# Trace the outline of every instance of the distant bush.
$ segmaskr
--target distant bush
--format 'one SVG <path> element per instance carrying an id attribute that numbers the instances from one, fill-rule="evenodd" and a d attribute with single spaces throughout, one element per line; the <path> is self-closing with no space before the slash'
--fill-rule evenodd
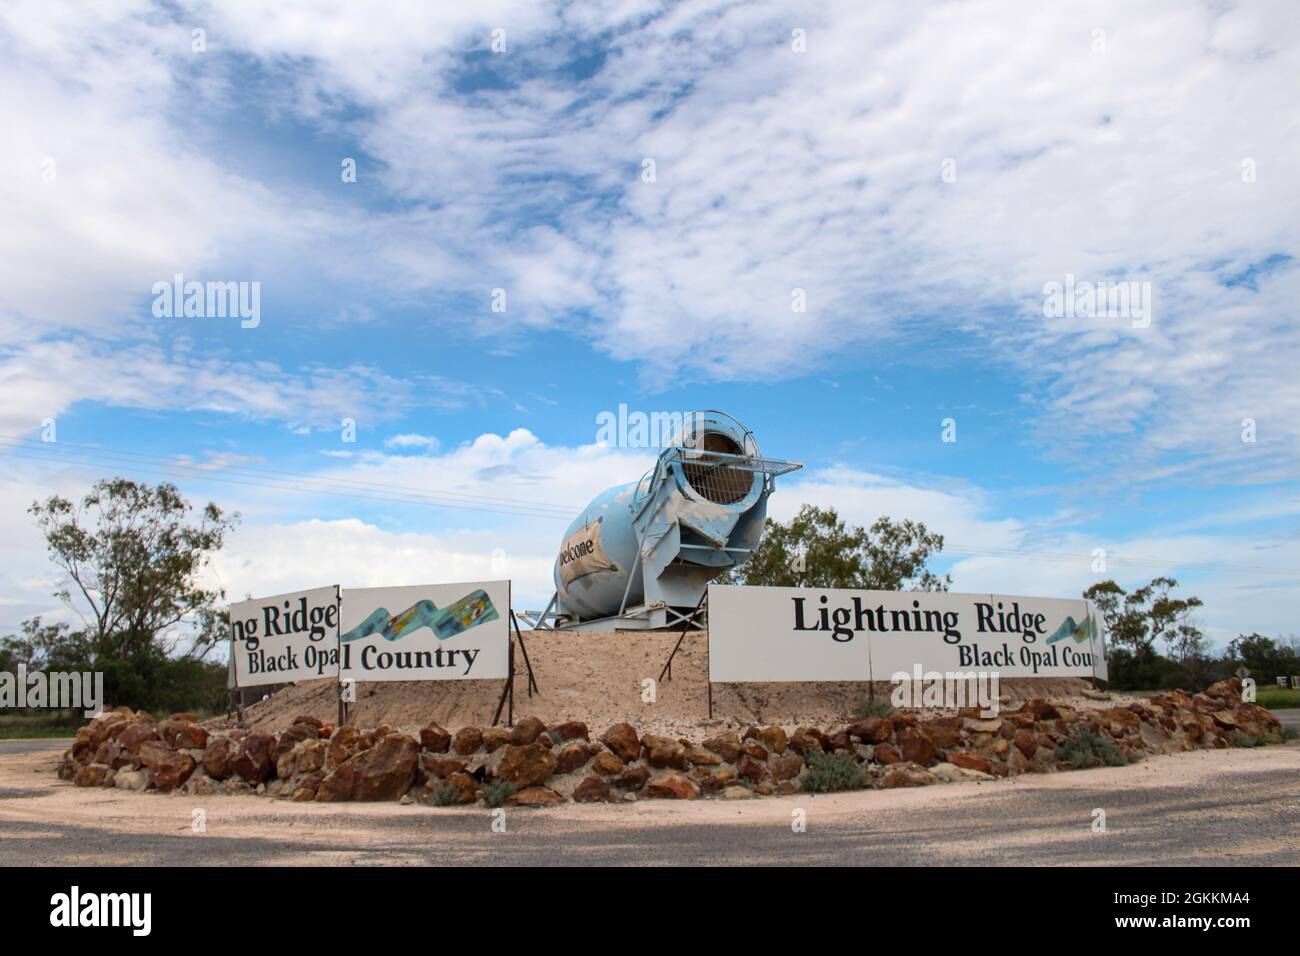
<path id="1" fill-rule="evenodd" d="M 863 720 L 869 717 L 877 717 L 886 718 L 891 716 L 894 712 L 894 708 L 889 699 L 884 697 L 879 698 L 868 697 L 860 699 L 854 709 L 854 717 L 858 720 Z"/>
<path id="2" fill-rule="evenodd" d="M 510 782 L 502 781 L 495 781 L 486 784 L 483 789 L 484 795 L 484 801 L 488 807 L 496 808 L 501 806 L 518 791 L 516 786 Z"/>
<path id="3" fill-rule="evenodd" d="M 1058 765 L 1071 769 L 1081 769 L 1100 766 L 1124 766 L 1129 762 L 1116 745 L 1111 741 L 1093 732 L 1078 727 L 1074 732 L 1062 742 L 1057 752 Z"/>
<path id="4" fill-rule="evenodd" d="M 810 750 L 806 755 L 807 767 L 801 782 L 802 789 L 807 792 L 822 793 L 860 789 L 866 786 L 869 774 L 848 754 L 826 754 Z"/>
<path id="5" fill-rule="evenodd" d="M 459 791 L 456 787 L 441 783 L 437 783 L 431 792 L 430 798 L 434 806 L 445 807 L 454 805 L 459 795 Z"/>

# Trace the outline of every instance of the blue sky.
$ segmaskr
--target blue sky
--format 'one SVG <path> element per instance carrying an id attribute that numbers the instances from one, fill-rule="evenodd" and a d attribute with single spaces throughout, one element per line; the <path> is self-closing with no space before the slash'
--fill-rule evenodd
<path id="1" fill-rule="evenodd" d="M 390 585 L 510 575 L 521 606 L 547 600 L 553 549 L 569 515 L 606 486 L 638 477 L 653 452 L 595 446 L 601 411 L 724 408 L 752 425 L 765 452 L 805 463 L 771 502 L 777 518 L 813 501 L 865 525 L 881 514 L 922 520 L 948 539 L 942 566 L 958 589 L 1071 596 L 1105 576 L 1130 586 L 1169 573 L 1207 602 L 1199 621 L 1218 643 L 1240 632 L 1294 633 L 1300 585 L 1300 419 L 1295 84 L 1300 38 L 1286 5 L 948 4 L 511 3 L 362 5 L 183 3 L 9 4 L 0 15 L 0 114 L 7 143 L 0 193 L 0 557 L 0 630 L 36 613 L 58 618 L 57 582 L 24 508 L 52 491 L 74 496 L 105 474 L 176 480 L 194 501 L 213 499 L 244 517 L 209 576 L 237 597 L 323 584 Z M 155 317 L 153 283 L 186 279 L 260 284 L 261 320 Z M 1046 283 L 1077 281 L 1146 283 L 1154 315 L 1048 317 Z M 40 442 L 45 420 L 57 423 L 57 442 Z M 343 419 L 356 421 L 356 442 L 342 441 Z"/>

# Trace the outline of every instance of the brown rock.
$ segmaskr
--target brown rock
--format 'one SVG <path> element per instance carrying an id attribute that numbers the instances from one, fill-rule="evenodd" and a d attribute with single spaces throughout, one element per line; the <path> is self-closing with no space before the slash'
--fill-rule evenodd
<path id="1" fill-rule="evenodd" d="M 611 726 L 600 739 L 610 750 L 624 761 L 629 762 L 635 760 L 639 757 L 641 749 L 641 742 L 635 730 L 630 724 L 623 722 Z"/>
<path id="2" fill-rule="evenodd" d="M 148 742 L 140 745 L 139 756 L 141 763 L 154 773 L 155 788 L 162 792 L 168 792 L 184 784 L 195 768 L 196 762 L 187 752 L 166 749 L 160 744 Z"/>
<path id="3" fill-rule="evenodd" d="M 331 769 L 336 769 L 361 750 L 360 743 L 361 734 L 358 728 L 353 725 L 343 725 L 337 729 L 330 740 L 327 758 L 327 766 Z"/>
<path id="4" fill-rule="evenodd" d="M 742 755 L 747 755 L 758 761 L 765 761 L 768 757 L 768 750 L 756 739 L 746 739 L 742 743 L 740 748 Z"/>
<path id="5" fill-rule="evenodd" d="M 786 751 L 788 744 L 787 734 L 781 727 L 773 725 L 758 729 L 756 736 L 770 754 L 782 754 Z"/>
<path id="6" fill-rule="evenodd" d="M 613 774 L 620 773 L 624 770 L 625 764 L 618 756 L 607 750 L 603 750 L 596 754 L 592 769 L 601 774 Z"/>
<path id="7" fill-rule="evenodd" d="M 102 764 L 109 767 L 117 766 L 116 761 L 125 759 L 133 762 L 132 756 L 126 753 L 116 741 L 107 739 L 100 744 L 93 757 L 91 762 Z"/>
<path id="8" fill-rule="evenodd" d="M 898 737 L 899 749 L 904 759 L 925 768 L 935 761 L 936 753 L 936 748 L 927 736 L 918 730 L 909 728 L 899 733 Z"/>
<path id="9" fill-rule="evenodd" d="M 779 754 L 769 758 L 768 765 L 773 777 L 778 781 L 790 780 L 798 776 L 803 768 L 803 759 L 796 753 Z"/>
<path id="10" fill-rule="evenodd" d="M 504 728 L 498 727 L 489 727 L 482 730 L 482 740 L 484 748 L 490 753 L 495 751 L 506 744 L 510 735 L 510 731 Z"/>
<path id="11" fill-rule="evenodd" d="M 322 770 L 325 764 L 328 748 L 325 742 L 318 740 L 311 740 L 304 743 L 297 753 L 296 772 L 309 774 Z"/>
<path id="12" fill-rule="evenodd" d="M 319 731 L 325 727 L 324 722 L 318 718 L 310 715 L 299 715 L 292 720 L 291 724 L 308 724 L 316 728 L 318 732 L 318 739 L 320 735 Z"/>
<path id="13" fill-rule="evenodd" d="M 956 746 L 960 743 L 962 719 L 956 717 L 932 719 L 924 722 L 919 726 L 919 730 L 927 737 L 937 750 L 945 750 Z"/>
<path id="14" fill-rule="evenodd" d="M 933 784 L 937 782 L 937 778 L 931 773 L 915 763 L 906 762 L 894 765 L 887 770 L 880 783 L 881 789 L 922 786 Z"/>
<path id="15" fill-rule="evenodd" d="M 964 724 L 965 728 L 972 733 L 977 734 L 996 734 L 1001 730 L 1003 723 L 1002 717 L 994 717 L 989 719 L 973 718 L 969 718 L 965 719 Z"/>
<path id="16" fill-rule="evenodd" d="M 467 772 L 453 772 L 442 780 L 431 779 L 423 787 L 416 798 L 422 803 L 434 804 L 433 796 L 436 788 L 441 788 L 445 791 L 450 789 L 452 796 L 451 805 L 466 805 L 475 803 L 479 799 L 480 789 L 478 781 Z"/>
<path id="17" fill-rule="evenodd" d="M 608 783 L 600 776 L 592 775 L 583 779 L 573 791 L 573 800 L 580 803 L 605 802 L 609 800 L 611 795 L 611 789 Z"/>
<path id="18" fill-rule="evenodd" d="M 561 774 L 571 772 L 585 765 L 592 758 L 587 742 L 575 742 L 561 748 L 555 757 L 555 772 Z"/>
<path id="19" fill-rule="evenodd" d="M 693 747 L 686 748 L 685 755 L 686 760 L 693 766 L 714 766 L 719 765 L 723 762 L 721 757 L 712 751 L 702 747 Z"/>
<path id="20" fill-rule="evenodd" d="M 125 750 L 133 754 L 137 754 L 141 744 L 152 741 L 156 741 L 160 739 L 156 726 L 152 724 L 138 723 L 126 727 L 116 738 L 116 742 Z"/>
<path id="21" fill-rule="evenodd" d="M 639 765 L 630 766 L 614 779 L 613 785 L 622 789 L 633 791 L 638 791 L 642 789 L 650 778 L 649 768 Z"/>
<path id="22" fill-rule="evenodd" d="M 203 755 L 201 762 L 207 775 L 216 780 L 225 780 L 231 773 L 230 763 L 236 750 L 235 742 L 227 737 L 213 737 L 209 743 Z"/>
<path id="23" fill-rule="evenodd" d="M 350 758 L 341 764 L 332 772 L 325 776 L 319 785 L 314 800 L 321 802 L 333 802 L 348 801 L 352 799 L 352 791 L 355 784 L 355 766 L 352 762 L 354 758 Z"/>
<path id="24" fill-rule="evenodd" d="M 705 792 L 715 793 L 734 783 L 737 778 L 733 769 L 726 767 L 720 767 L 711 771 L 698 771 L 697 781 Z"/>
<path id="25" fill-rule="evenodd" d="M 991 765 L 989 760 L 982 756 L 968 751 L 952 751 L 947 754 L 948 762 L 960 768 L 978 771 L 984 773 L 991 773 Z"/>
<path id="26" fill-rule="evenodd" d="M 531 744 L 545 731 L 545 725 L 541 720 L 535 717 L 527 717 L 515 724 L 508 734 L 507 743 L 516 746 L 523 746 Z"/>
<path id="27" fill-rule="evenodd" d="M 373 747 L 354 757 L 356 782 L 353 789 L 352 799 L 362 801 L 396 800 L 408 791 L 412 785 L 419 754 L 419 744 L 415 738 L 402 733 L 393 733 L 385 736 Z"/>
<path id="28" fill-rule="evenodd" d="M 1032 757 L 1038 748 L 1038 741 L 1034 734 L 1030 731 L 1022 729 L 1017 732 L 1014 741 L 1015 747 L 1027 758 Z"/>
<path id="29" fill-rule="evenodd" d="M 1238 728 L 1253 736 L 1258 736 L 1271 742 L 1278 742 L 1281 737 L 1281 725 L 1279 720 L 1271 711 L 1252 703 L 1241 703 L 1237 708 L 1234 714 Z"/>
<path id="30" fill-rule="evenodd" d="M 270 753 L 276 742 L 274 737 L 264 734 L 250 734 L 243 738 L 230 768 L 251 785 L 256 786 L 266 780 L 272 774 L 274 766 Z"/>
<path id="31" fill-rule="evenodd" d="M 740 745 L 735 736 L 722 734 L 704 740 L 702 746 L 717 754 L 726 762 L 733 763 L 740 757 Z"/>
<path id="32" fill-rule="evenodd" d="M 865 719 L 849 727 L 847 733 L 865 743 L 872 744 L 888 742 L 894 733 L 894 724 L 890 719 L 873 716 Z"/>
<path id="33" fill-rule="evenodd" d="M 567 721 L 551 727 L 549 732 L 557 736 L 560 742 L 575 740 L 590 740 L 587 724 L 579 721 Z"/>
<path id="34" fill-rule="evenodd" d="M 805 755 L 809 752 L 821 752 L 823 735 L 813 733 L 807 728 L 800 728 L 789 738 L 789 748 L 800 755 Z"/>
<path id="35" fill-rule="evenodd" d="M 737 774 L 758 784 L 768 776 L 767 768 L 764 763 L 747 754 L 742 754 L 736 765 Z"/>
<path id="36" fill-rule="evenodd" d="M 1204 692 L 1205 696 L 1226 702 L 1234 706 L 1242 702 L 1242 687 L 1241 680 L 1235 676 L 1226 680 L 1215 683 Z"/>
<path id="37" fill-rule="evenodd" d="M 495 769 L 494 774 L 497 779 L 511 783 L 521 790 L 533 785 L 542 783 L 557 767 L 556 757 L 546 748 L 534 742 L 526 745 L 507 744 Z"/>
<path id="38" fill-rule="evenodd" d="M 420 762 L 428 774 L 436 778 L 442 778 L 450 776 L 451 774 L 465 771 L 469 761 L 463 758 L 449 757 L 434 754 L 423 754 Z"/>
<path id="39" fill-rule="evenodd" d="M 663 768 L 686 769 L 688 765 L 686 757 L 686 748 L 676 740 L 656 735 L 648 734 L 642 737 L 641 744 L 645 751 L 647 762 L 654 768 Z"/>
<path id="40" fill-rule="evenodd" d="M 81 768 L 76 774 L 74 782 L 77 786 L 86 787 L 100 787 L 105 785 L 106 781 L 110 781 L 109 775 L 110 767 L 105 764 L 91 763 Z"/>
<path id="41" fill-rule="evenodd" d="M 888 743 L 883 743 L 875 746 L 874 758 L 877 762 L 883 765 L 889 765 L 896 764 L 902 761 L 903 757 L 895 747 Z"/>
<path id="42" fill-rule="evenodd" d="M 1032 699 L 1027 701 L 1022 705 L 1021 712 L 1031 714 L 1035 720 L 1054 719 L 1059 718 L 1059 713 L 1054 705 L 1044 700 L 1038 699 Z"/>
<path id="43" fill-rule="evenodd" d="M 452 738 L 451 748 L 457 755 L 467 756 L 477 751 L 483 742 L 483 734 L 479 728 L 471 726 L 460 729 Z"/>
<path id="44" fill-rule="evenodd" d="M 1114 707 L 1098 712 L 1096 718 L 1104 729 L 1113 737 L 1121 737 L 1138 730 L 1140 719 L 1139 715 L 1130 709 L 1122 707 Z"/>
<path id="45" fill-rule="evenodd" d="M 554 790 L 541 786 L 532 786 L 519 791 L 508 800 L 509 805 L 524 807 L 550 807 L 565 803 L 565 798 Z"/>
<path id="46" fill-rule="evenodd" d="M 159 727 L 162 739 L 175 749 L 202 749 L 206 747 L 208 735 L 205 729 L 195 723 L 172 719 L 163 722 Z"/>
<path id="47" fill-rule="evenodd" d="M 280 734 L 270 752 L 272 762 L 278 766 L 279 761 L 287 754 L 291 753 L 297 745 L 309 739 L 313 740 L 318 738 L 318 730 L 311 724 L 295 724 Z"/>
<path id="48" fill-rule="evenodd" d="M 452 738 L 451 734 L 435 722 L 431 722 L 420 730 L 420 744 L 423 749 L 433 753 L 445 753 L 449 750 Z"/>
<path id="49" fill-rule="evenodd" d="M 674 771 L 666 771 L 653 779 L 646 785 L 646 793 L 648 797 L 674 799 L 694 799 L 700 795 L 701 789 L 693 780 L 681 773 Z"/>

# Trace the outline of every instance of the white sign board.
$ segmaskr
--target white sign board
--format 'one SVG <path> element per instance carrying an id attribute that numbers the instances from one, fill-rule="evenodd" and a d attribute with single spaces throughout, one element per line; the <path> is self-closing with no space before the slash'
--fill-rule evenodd
<path id="1" fill-rule="evenodd" d="M 339 595 L 337 586 L 331 586 L 234 603 L 230 607 L 232 637 L 231 650 L 236 686 L 246 687 L 338 676 Z"/>
<path id="2" fill-rule="evenodd" d="M 504 679 L 509 675 L 509 633 L 510 587 L 509 581 L 380 588 L 346 589 L 343 594 L 339 641 L 341 678 L 362 681 L 453 679 Z"/>
<path id="3" fill-rule="evenodd" d="M 709 585 L 709 644 L 710 680 L 720 682 L 888 680 L 896 673 L 934 672 L 945 673 L 997 672 L 1002 678 L 1075 676 L 1106 677 L 1104 643 L 1100 617 L 1087 601 L 997 595 Z"/>
<path id="4" fill-rule="evenodd" d="M 817 619 L 817 595 L 855 592 L 814 592 L 804 589 L 710 585 L 708 599 L 709 680 L 719 682 L 815 681 L 861 681 L 870 680 L 870 663 L 865 641 L 825 634 L 812 638 L 798 630 L 798 625 Z"/>

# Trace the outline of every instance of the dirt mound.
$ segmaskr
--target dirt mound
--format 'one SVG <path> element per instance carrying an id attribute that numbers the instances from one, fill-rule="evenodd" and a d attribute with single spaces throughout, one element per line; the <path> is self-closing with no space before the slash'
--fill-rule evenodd
<path id="1" fill-rule="evenodd" d="M 618 721 L 629 721 L 645 731 L 680 736 L 713 727 L 767 723 L 823 725 L 846 722 L 868 691 L 888 699 L 889 684 L 854 682 L 714 684 L 714 720 L 708 720 L 707 639 L 705 632 L 688 633 L 674 659 L 671 679 L 657 680 L 679 636 L 670 632 L 525 632 L 524 640 L 538 686 L 538 693 L 528 698 L 522 653 L 516 650 L 515 718 L 534 714 L 549 722 L 581 720 L 598 732 Z M 350 707 L 350 721 L 360 727 L 388 723 L 409 732 L 434 721 L 449 727 L 490 724 L 504 682 L 490 681 L 389 682 L 358 684 L 357 702 Z M 337 720 L 336 683 L 331 680 L 305 682 L 285 689 L 245 710 L 246 727 L 265 733 L 287 729 L 295 717 L 306 714 L 332 724 Z M 1031 697 L 1079 701 L 1088 682 L 1075 678 L 1005 680 L 1001 683 L 1002 702 L 1013 705 Z"/>

